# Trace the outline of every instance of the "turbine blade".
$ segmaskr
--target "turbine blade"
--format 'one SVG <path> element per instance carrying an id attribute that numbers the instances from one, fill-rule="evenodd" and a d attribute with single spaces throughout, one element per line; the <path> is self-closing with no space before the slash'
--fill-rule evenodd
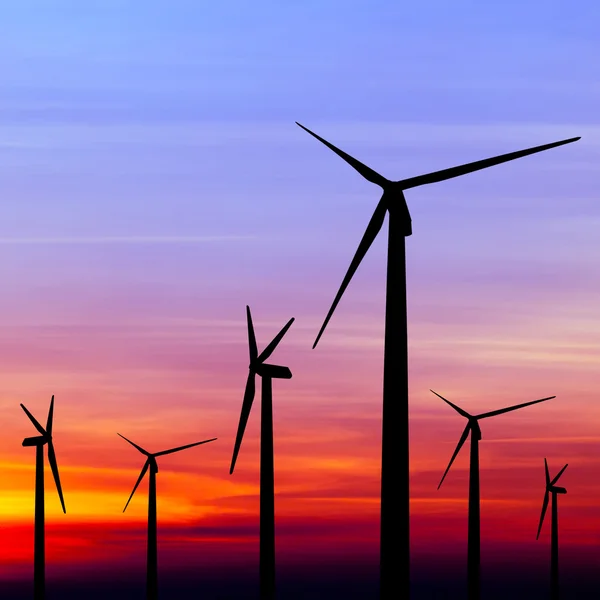
<path id="1" fill-rule="evenodd" d="M 356 252 L 353 258 L 336 296 L 315 341 L 313 345 L 313 349 L 316 347 L 330 319 L 342 296 L 357 269 L 373 242 L 382 227 L 387 209 L 386 203 L 382 197 L 374 212 Z"/>
<path id="2" fill-rule="evenodd" d="M 497 156 L 434 172 L 403 180 L 398 183 L 404 190 L 423 185 L 440 182 L 448 179 L 464 175 L 476 171 L 487 168 L 556 147 L 577 141 L 581 137 L 576 137 L 523 150 L 509 153 Z"/>
<path id="3" fill-rule="evenodd" d="M 61 485 L 56 457 L 52 441 L 50 441 L 48 445 L 48 458 L 51 469 L 55 482 L 60 500 L 64 514 L 66 511 L 62 489 Z"/>
<path id="4" fill-rule="evenodd" d="M 267 346 L 263 351 L 257 358 L 257 362 L 262 363 L 269 358 L 276 348 L 288 330 L 294 322 L 295 318 L 291 318 L 286 324 Z"/>
<path id="5" fill-rule="evenodd" d="M 156 453 L 153 454 L 154 457 L 156 457 L 181 451 L 189 448 L 204 444 L 210 442 L 214 441 L 218 438 L 214 438 L 206 440 L 174 448 Z"/>
<path id="6" fill-rule="evenodd" d="M 48 414 L 47 421 L 46 430 L 49 436 L 51 436 L 52 432 L 53 421 L 54 401 L 54 395 L 52 395 L 51 401 Z"/>
<path id="7" fill-rule="evenodd" d="M 297 121 L 296 124 L 325 145 L 343 159 L 368 181 L 377 185 L 383 188 L 386 184 L 390 183 L 387 179 L 382 176 L 356 159 L 352 157 L 299 123 Z"/>
<path id="8" fill-rule="evenodd" d="M 452 407 L 460 414 L 465 417 L 470 419 L 471 415 L 463 409 L 446 399 L 434 391 L 430 389 L 431 392 L 433 393 Z"/>
<path id="9" fill-rule="evenodd" d="M 140 446 L 136 444 L 124 436 L 119 433 L 117 433 L 117 434 L 137 449 L 143 454 L 150 457 L 150 453 L 145 450 Z"/>
<path id="10" fill-rule="evenodd" d="M 143 468 L 138 479 L 128 500 L 123 511 L 124 512 L 129 504 L 136 490 L 141 482 L 147 471 L 149 466 L 150 460 L 149 458 L 145 463 Z"/>
<path id="11" fill-rule="evenodd" d="M 550 492 L 546 491 L 544 497 L 543 503 L 539 525 L 536 540 L 540 538 L 539 537 L 546 512 L 548 505 L 549 497 L 549 493 Z"/>
<path id="12" fill-rule="evenodd" d="M 550 483 L 550 478 L 549 471 L 546 458 L 544 458 L 545 466 L 545 473 L 546 487 L 549 488 L 551 484 Z"/>
<path id="13" fill-rule="evenodd" d="M 251 371 L 248 376 L 239 422 L 230 470 L 230 474 L 233 473 L 248 419 L 255 394 L 255 374 Z"/>
<path id="14" fill-rule="evenodd" d="M 481 414 L 475 416 L 476 419 L 480 419 L 498 415 L 502 414 L 522 408 L 531 405 L 546 401 L 554 398 L 557 396 L 549 397 L 512 406 L 505 408 Z"/>
<path id="15" fill-rule="evenodd" d="M 35 427 L 43 436 L 47 436 L 47 433 L 41 425 L 29 411 L 22 403 L 20 405 L 27 415 Z"/>
<path id="16" fill-rule="evenodd" d="M 470 421 L 466 426 L 460 438 L 456 448 L 453 454 L 446 470 L 439 484 L 437 489 L 439 490 L 450 468 L 468 436 L 471 428 Z"/>
<path id="17" fill-rule="evenodd" d="M 251 314 L 249 305 L 247 308 L 247 317 L 248 337 L 249 343 L 250 363 L 252 363 L 256 360 L 258 353 L 257 345 L 256 340 Z"/>
<path id="18" fill-rule="evenodd" d="M 567 467 L 568 466 L 568 462 L 559 472 L 554 479 L 550 482 L 550 486 L 554 486 L 554 485 L 558 480 Z"/>

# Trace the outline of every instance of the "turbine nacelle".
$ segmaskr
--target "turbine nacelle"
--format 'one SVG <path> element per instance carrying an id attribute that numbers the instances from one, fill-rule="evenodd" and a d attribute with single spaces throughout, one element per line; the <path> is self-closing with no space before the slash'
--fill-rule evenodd
<path id="1" fill-rule="evenodd" d="M 384 205 L 387 212 L 392 213 L 399 216 L 403 223 L 403 233 L 406 238 L 412 235 L 412 220 L 408 206 L 400 182 L 391 182 L 384 188 L 384 192 L 381 201 Z"/>
<path id="2" fill-rule="evenodd" d="M 38 446 L 42 446 L 48 443 L 52 439 L 47 436 L 37 436 L 33 437 L 29 437 L 24 439 L 21 446 L 27 447 Z"/>
<path id="3" fill-rule="evenodd" d="M 285 366 L 276 365 L 268 364 L 261 364 L 255 370 L 256 374 L 262 377 L 266 377 L 274 379 L 292 379 L 292 374 L 289 368 Z"/>
<path id="4" fill-rule="evenodd" d="M 469 426 L 468 424 L 471 434 L 472 438 L 477 440 L 478 441 L 482 439 L 482 435 L 481 430 L 476 417 L 469 419 Z"/>

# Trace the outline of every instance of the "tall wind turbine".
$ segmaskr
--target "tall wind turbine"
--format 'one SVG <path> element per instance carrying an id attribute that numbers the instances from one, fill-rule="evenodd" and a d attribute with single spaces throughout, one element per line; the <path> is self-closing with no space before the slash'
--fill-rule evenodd
<path id="1" fill-rule="evenodd" d="M 196 446 L 217 440 L 217 438 L 210 439 L 170 449 L 155 453 L 150 453 L 121 434 L 118 434 L 147 458 L 142 469 L 139 477 L 127 502 L 123 511 L 124 513 L 135 492 L 148 470 L 150 470 L 148 505 L 148 528 L 147 551 L 147 600 L 155 600 L 158 598 L 157 563 L 157 516 L 156 493 L 156 475 L 158 472 L 157 457 L 181 451 Z"/>
<path id="2" fill-rule="evenodd" d="M 469 488 L 468 523 L 468 563 L 467 567 L 468 583 L 468 600 L 479 600 L 480 596 L 480 496 L 479 473 L 479 442 L 482 437 L 478 421 L 484 418 L 495 416 L 555 398 L 554 396 L 532 401 L 477 415 L 472 415 L 435 392 L 430 390 L 453 408 L 468 421 L 444 474 L 438 486 L 440 488 L 451 466 L 470 433 L 471 434 Z"/>
<path id="3" fill-rule="evenodd" d="M 502 155 L 399 181 L 390 181 L 297 122 L 297 124 L 340 156 L 368 181 L 382 188 L 383 194 L 376 208 L 313 346 L 315 348 L 327 324 L 351 279 L 382 226 L 387 212 L 389 216 L 383 388 L 380 544 L 380 597 L 384 600 L 395 600 L 400 597 L 409 598 L 410 588 L 409 482 L 408 362 L 407 339 L 405 237 L 412 235 L 411 217 L 404 196 L 404 190 L 449 179 L 579 140 L 578 137 Z"/>
<path id="4" fill-rule="evenodd" d="M 45 430 L 41 425 L 22 403 L 20 405 L 34 426 L 40 434 L 39 436 L 25 438 L 22 443 L 23 446 L 32 446 L 36 448 L 36 467 L 34 545 L 34 600 L 42 600 L 45 596 L 45 507 L 44 484 L 44 457 L 43 446 L 48 445 L 48 459 L 64 514 L 66 511 L 52 437 L 54 402 L 54 394 L 51 399 Z"/>
<path id="5" fill-rule="evenodd" d="M 233 473 L 255 394 L 255 376 L 259 375 L 262 379 L 261 394 L 260 482 L 260 600 L 273 600 L 275 596 L 275 544 L 273 432 L 272 399 L 272 379 L 290 379 L 293 375 L 288 367 L 264 363 L 274 351 L 294 321 L 292 317 L 259 356 L 249 305 L 247 308 L 247 318 L 250 364 L 230 470 L 230 474 Z"/>
<path id="6" fill-rule="evenodd" d="M 559 600 L 559 583 L 558 560 L 558 505 L 557 494 L 566 494 L 567 490 L 563 487 L 559 487 L 555 485 L 560 477 L 568 466 L 566 463 L 554 479 L 550 480 L 549 472 L 546 457 L 545 460 L 545 471 L 546 487 L 536 541 L 539 537 L 543 522 L 548 505 L 550 492 L 552 495 L 552 511 L 551 534 L 551 600 Z"/>

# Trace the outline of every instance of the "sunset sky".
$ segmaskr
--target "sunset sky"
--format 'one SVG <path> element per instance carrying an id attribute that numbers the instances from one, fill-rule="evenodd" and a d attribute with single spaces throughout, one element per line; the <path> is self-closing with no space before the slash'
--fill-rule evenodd
<path id="1" fill-rule="evenodd" d="M 20 444 L 35 433 L 19 402 L 45 423 L 51 394 L 55 395 L 54 437 L 67 510 L 63 515 L 49 470 L 46 474 L 47 581 L 103 580 L 118 576 L 144 594 L 147 481 L 122 513 L 144 458 L 116 434 L 121 433 L 152 452 L 217 436 L 218 441 L 159 459 L 158 491 L 160 581 L 167 577 L 245 573 L 254 591 L 258 565 L 259 392 L 233 476 L 228 471 L 248 367 L 245 306 L 251 306 L 260 351 L 292 315 L 296 320 L 271 360 L 290 367 L 294 378 L 274 382 L 274 421 L 277 557 L 281 579 L 301 576 L 309 595 L 319 577 L 335 586 L 345 573 L 377 583 L 384 308 L 387 223 L 362 264 L 315 351 L 312 345 L 381 193 L 296 124 L 297 120 L 392 180 L 580 135 L 577 143 L 407 193 L 414 234 L 407 239 L 412 543 L 415 581 L 466 577 L 468 446 L 463 450 L 439 492 L 436 488 L 466 422 L 428 390 L 432 389 L 474 414 L 555 394 L 557 399 L 481 423 L 482 574 L 484 586 L 506 567 L 517 574 L 531 567 L 545 586 L 549 564 L 550 514 L 538 542 L 535 538 L 544 490 L 544 456 L 554 474 L 567 462 L 559 508 L 561 567 L 566 584 L 600 569 L 600 237 L 599 5 L 592 0 L 571 2 L 375 1 L 232 2 L 91 0 L 11 1 L 0 10 L 0 372 L 0 582 L 29 590 L 33 566 L 34 450 Z"/>

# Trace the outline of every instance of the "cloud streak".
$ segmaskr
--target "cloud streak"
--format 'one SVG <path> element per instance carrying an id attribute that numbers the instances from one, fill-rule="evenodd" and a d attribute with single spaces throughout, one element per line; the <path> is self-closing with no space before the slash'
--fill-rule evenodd
<path id="1" fill-rule="evenodd" d="M 237 235 L 190 236 L 101 236 L 79 237 L 31 237 L 9 238 L 0 238 L 0 244 L 11 245 L 79 245 L 112 244 L 195 244 L 229 242 L 234 242 L 253 241 L 258 239 L 258 236 L 246 235 Z"/>

